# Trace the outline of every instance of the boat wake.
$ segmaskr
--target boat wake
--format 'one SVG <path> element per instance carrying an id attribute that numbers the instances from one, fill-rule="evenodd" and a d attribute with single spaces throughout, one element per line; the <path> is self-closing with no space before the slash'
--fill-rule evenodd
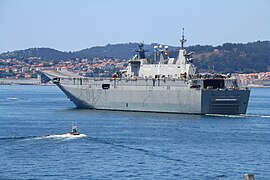
<path id="1" fill-rule="evenodd" d="M 76 135 L 66 134 L 63 134 L 59 135 L 50 135 L 37 137 L 33 138 L 37 140 L 48 139 L 57 139 L 55 140 L 67 139 L 65 140 L 75 139 L 87 137 L 87 135 L 85 134 Z"/>
<path id="2" fill-rule="evenodd" d="M 221 117 L 225 117 L 236 118 L 240 118 L 247 117 L 247 115 L 231 115 L 217 114 L 206 114 L 206 116 L 210 116 Z"/>
<path id="3" fill-rule="evenodd" d="M 19 98 L 13 97 L 8 97 L 5 99 L 12 100 L 17 100 Z"/>
<path id="4" fill-rule="evenodd" d="M 270 118 L 270 115 L 264 115 L 252 114 L 248 114 L 245 116 L 250 117 L 255 117 L 266 118 Z"/>
<path id="5" fill-rule="evenodd" d="M 32 136 L 16 137 L 0 137 L 0 141 L 11 142 L 17 141 L 21 141 L 38 140 L 69 140 L 83 138 L 87 137 L 87 135 L 85 134 L 76 135 L 66 134 L 62 134 L 58 135 L 54 135 L 38 136 Z"/>
<path id="6" fill-rule="evenodd" d="M 238 118 L 242 118 L 253 117 L 266 118 L 270 118 L 270 115 L 266 115 L 254 114 L 249 114 L 235 115 L 230 115 L 216 114 L 206 114 L 206 116 L 210 116 L 223 117 Z"/>
<path id="7" fill-rule="evenodd" d="M 100 143 L 107 144 L 114 146 L 131 150 L 141 152 L 153 157 L 167 159 L 165 160 L 174 161 L 178 163 L 185 164 L 187 163 L 183 160 L 178 158 L 171 157 L 166 154 L 158 153 L 150 149 L 146 149 L 142 147 L 133 146 L 120 143 L 111 142 L 111 141 L 105 139 L 95 138 L 92 137 L 91 140 L 95 141 Z"/>

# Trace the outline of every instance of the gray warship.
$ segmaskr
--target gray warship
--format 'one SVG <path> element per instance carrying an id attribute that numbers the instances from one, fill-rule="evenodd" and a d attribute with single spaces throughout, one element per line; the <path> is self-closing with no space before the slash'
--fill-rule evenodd
<path id="1" fill-rule="evenodd" d="M 167 47 L 155 47 L 155 58 L 159 57 L 158 62 L 149 62 L 145 55 L 145 51 L 143 48 L 143 44 L 139 44 L 139 48 L 136 55 L 129 62 L 127 68 L 108 78 L 83 77 L 63 71 L 44 71 L 42 72 L 54 82 L 78 108 L 82 108 L 102 110 L 140 111 L 145 112 L 180 113 L 191 114 L 246 114 L 250 92 L 249 88 L 243 87 L 239 87 L 236 80 L 228 75 L 208 74 L 202 74 L 196 73 L 196 68 L 193 63 L 192 53 L 187 51 L 184 47 L 186 40 L 183 33 L 178 57 L 174 58 L 169 57 L 167 51 Z"/>

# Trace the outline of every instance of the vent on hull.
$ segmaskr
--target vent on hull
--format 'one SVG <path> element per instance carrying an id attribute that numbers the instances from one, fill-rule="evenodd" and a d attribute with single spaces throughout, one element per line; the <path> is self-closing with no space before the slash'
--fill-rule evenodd
<path id="1" fill-rule="evenodd" d="M 211 100 L 210 109 L 210 113 L 217 114 L 238 114 L 239 112 L 239 97 L 235 97 L 236 96 L 232 97 L 213 97 Z"/>

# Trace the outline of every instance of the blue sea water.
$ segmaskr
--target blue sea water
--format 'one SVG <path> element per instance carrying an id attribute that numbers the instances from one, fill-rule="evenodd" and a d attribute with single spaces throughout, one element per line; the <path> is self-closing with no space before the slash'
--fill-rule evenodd
<path id="1" fill-rule="evenodd" d="M 183 179 L 204 179 L 208 180 L 227 179 L 243 179 L 243 174 L 248 173 L 255 174 L 256 180 L 270 179 L 270 89 L 252 89 L 247 115 L 237 116 L 184 115 L 178 114 L 143 113 L 135 112 L 100 111 L 92 110 L 78 110 L 56 86 L 16 86 L 0 86 L 0 179 Z M 61 135 L 70 130 L 72 121 L 77 121 L 80 131 L 87 136 L 74 138 Z"/>

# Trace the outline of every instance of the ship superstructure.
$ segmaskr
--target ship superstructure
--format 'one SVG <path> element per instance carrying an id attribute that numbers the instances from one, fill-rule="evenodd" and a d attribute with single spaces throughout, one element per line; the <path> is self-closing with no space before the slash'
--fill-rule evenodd
<path id="1" fill-rule="evenodd" d="M 181 41 L 181 47 L 177 58 L 170 58 L 168 55 L 167 46 L 155 47 L 155 57 L 153 62 L 146 58 L 143 44 L 139 44 L 139 48 L 136 55 L 129 62 L 127 69 L 123 70 L 108 78 L 89 78 L 77 76 L 77 77 L 68 75 L 61 72 L 44 71 L 44 74 L 48 76 L 69 98 L 78 108 L 98 109 L 107 110 L 140 111 L 155 112 L 178 113 L 203 114 L 245 114 L 247 109 L 250 93 L 249 89 L 242 87 L 238 87 L 237 81 L 229 76 L 209 74 L 202 75 L 196 73 L 196 68 L 193 63 L 192 53 L 185 50 L 184 45 L 186 41 L 183 33 Z M 156 63 L 156 57 L 159 57 L 159 61 Z"/>

